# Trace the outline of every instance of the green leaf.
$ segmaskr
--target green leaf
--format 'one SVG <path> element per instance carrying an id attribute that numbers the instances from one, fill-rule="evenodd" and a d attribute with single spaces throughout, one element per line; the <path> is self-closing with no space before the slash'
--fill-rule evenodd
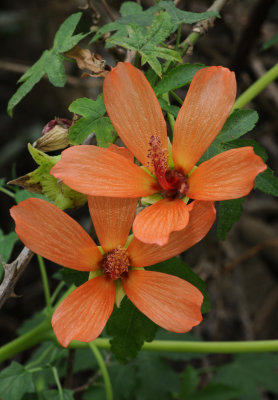
<path id="1" fill-rule="evenodd" d="M 242 394 L 235 398 L 239 400 L 261 400 L 261 388 L 274 393 L 278 393 L 277 367 L 278 363 L 278 355 L 268 353 L 262 354 L 256 353 L 258 354 L 247 354 L 235 356 L 235 360 L 231 363 L 217 368 L 213 382 L 225 384 L 232 386 L 241 390 Z"/>
<path id="2" fill-rule="evenodd" d="M 197 71 L 205 67 L 205 65 L 201 64 L 191 64 L 183 64 L 176 67 L 172 69 L 165 75 L 163 77 L 154 88 L 156 95 L 160 95 L 164 93 L 168 93 L 170 90 L 174 90 L 184 86 L 188 84 L 192 81 L 193 77 Z"/>
<path id="3" fill-rule="evenodd" d="M 16 362 L 12 361 L 11 365 L 1 371 L 0 376 L 0 395 L 3 400 L 20 400 L 26 392 L 34 390 L 34 386 L 32 378 L 32 374 L 22 365 Z"/>
<path id="4" fill-rule="evenodd" d="M 7 263 L 8 262 L 12 252 L 15 243 L 17 242 L 18 238 L 15 232 L 11 232 L 5 236 L 2 230 L 0 228 L 0 255 L 3 261 Z M 0 263 L 0 282 L 1 282 L 3 275 L 4 271 L 1 261 Z"/>
<path id="5" fill-rule="evenodd" d="M 15 194 L 15 200 L 17 204 L 24 200 L 28 199 L 29 198 L 39 198 L 48 201 L 47 197 L 43 195 L 38 193 L 34 193 L 27 190 L 18 190 Z"/>
<path id="6" fill-rule="evenodd" d="M 264 162 L 267 160 L 268 156 L 265 149 L 259 144 L 255 140 L 249 139 L 237 139 L 230 142 L 225 143 L 225 150 L 227 150 L 235 148 L 247 147 L 249 146 L 253 147 L 255 154 L 256 154 L 261 157 Z"/>
<path id="7" fill-rule="evenodd" d="M 145 341 L 152 341 L 156 333 L 157 326 L 136 308 L 126 296 L 122 301 L 120 308 L 115 308 L 107 324 L 107 334 L 113 338 L 110 341 L 112 351 L 118 360 L 123 361 L 127 361 L 127 360 L 135 357 Z"/>
<path id="8" fill-rule="evenodd" d="M 219 204 L 218 216 L 217 233 L 217 237 L 221 240 L 225 240 L 228 233 L 236 221 L 240 218 L 242 211 L 242 205 L 244 198 L 239 198 L 237 199 L 221 201 Z"/>
<path id="9" fill-rule="evenodd" d="M 275 175 L 274 177 L 274 172 L 269 168 L 267 168 L 267 170 L 257 176 L 255 180 L 255 185 L 254 187 L 266 193 L 270 194 L 274 196 L 278 196 L 278 179 Z"/>
<path id="10" fill-rule="evenodd" d="M 74 400 L 74 392 L 68 389 L 62 389 L 62 397 L 63 395 L 62 399 L 61 396 L 58 390 L 47 390 L 43 392 L 40 393 L 41 395 L 42 400 L 62 400 L 60 399 L 67 400 Z"/>
<path id="11" fill-rule="evenodd" d="M 69 208 L 73 208 L 81 206 L 86 203 L 86 196 L 71 189 L 62 182 L 59 182 L 54 176 L 50 175 L 51 168 L 60 160 L 60 156 L 50 156 L 43 152 L 33 147 L 29 144 L 28 149 L 32 157 L 39 166 L 37 169 L 24 176 L 13 181 L 14 183 L 27 188 L 36 192 L 40 192 L 45 195 L 48 199 L 52 200 L 57 207 L 63 210 Z M 20 191 L 15 195 L 17 201 L 22 200 L 23 193 Z M 25 190 L 23 199 L 30 196 L 28 191 Z M 34 193 L 30 197 L 42 197 Z"/>
<path id="12" fill-rule="evenodd" d="M 60 87 L 65 85 L 66 79 L 63 63 L 63 59 L 61 54 L 73 48 L 80 40 L 84 38 L 88 34 L 80 34 L 72 36 L 77 24 L 81 17 L 82 13 L 76 13 L 67 18 L 58 30 L 54 39 L 53 49 L 45 50 L 39 60 L 30 68 L 23 75 L 17 82 L 22 84 L 10 100 L 8 104 L 7 111 L 11 117 L 13 109 L 21 100 L 25 95 L 29 93 L 36 83 L 38 83 L 46 73 L 51 83 L 55 86 Z"/>
<path id="13" fill-rule="evenodd" d="M 228 118 L 217 138 L 223 142 L 227 142 L 232 141 L 238 138 L 253 129 L 257 122 L 259 117 L 257 112 L 253 110 L 235 110 Z"/>
<path id="14" fill-rule="evenodd" d="M 268 49 L 278 42 L 278 33 L 275 34 L 268 40 L 263 44 L 262 49 L 262 50 L 266 50 Z"/>
<path id="15" fill-rule="evenodd" d="M 7 110 L 10 116 L 12 116 L 12 112 L 14 107 L 18 104 L 25 95 L 31 91 L 35 84 L 39 82 L 46 72 L 44 67 L 47 56 L 47 50 L 42 55 L 40 59 L 28 70 L 18 82 L 24 82 L 18 89 L 14 95 L 11 98 L 8 103 Z"/>
<path id="16" fill-rule="evenodd" d="M 66 81 L 66 77 L 63 62 L 63 57 L 59 55 L 55 55 L 54 53 L 50 53 L 49 56 L 48 62 L 45 67 L 45 71 L 51 84 L 57 87 L 62 87 L 65 85 Z"/>
<path id="17" fill-rule="evenodd" d="M 199 391 L 198 392 L 193 394 L 190 398 L 190 400 L 234 400 L 239 398 L 237 397 L 241 394 L 241 390 L 234 387 L 228 384 L 223 384 L 210 382 L 207 386 L 203 388 Z M 187 397 L 182 398 L 186 400 L 187 400 Z"/>
<path id="18" fill-rule="evenodd" d="M 258 144 L 255 140 L 249 139 L 238 139 L 228 142 L 224 143 L 217 137 L 208 149 L 203 155 L 200 160 L 199 159 L 198 165 L 201 163 L 210 159 L 216 155 L 228 150 L 236 148 L 246 147 L 250 146 L 253 147 L 255 153 L 260 156 L 263 160 L 264 161 L 266 161 L 268 157 L 266 152 L 264 148 Z"/>
<path id="19" fill-rule="evenodd" d="M 69 136 L 69 142 L 75 145 L 82 144 L 89 134 L 93 132 L 96 134 L 98 145 L 101 147 L 108 147 L 111 142 L 113 142 L 113 133 L 115 134 L 114 129 L 108 117 L 103 117 L 106 111 L 102 95 L 99 95 L 96 101 L 91 100 L 87 98 L 81 98 L 76 100 L 70 105 L 69 110 L 73 112 L 82 116 L 70 129 Z"/>
<path id="20" fill-rule="evenodd" d="M 11 232 L 5 236 L 2 230 L 0 228 L 0 255 L 4 262 L 8 262 L 15 243 L 17 242 L 18 238 L 16 233 L 15 232 Z"/>
<path id="21" fill-rule="evenodd" d="M 166 111 L 166 112 L 171 114 L 176 118 L 179 112 L 180 108 L 176 106 L 172 105 L 170 105 L 163 99 L 159 99 L 160 107 L 161 105 L 162 110 Z"/>
<path id="22" fill-rule="evenodd" d="M 191 396 L 196 392 L 198 384 L 199 379 L 198 378 L 198 372 L 190 365 L 186 367 L 186 368 L 182 375 L 182 384 L 181 391 L 179 395 L 179 398 L 184 399 L 189 399 L 193 398 Z"/>
<path id="23" fill-rule="evenodd" d="M 131 50 L 139 52 L 142 58 L 142 65 L 148 62 L 155 72 L 160 76 L 161 74 L 161 65 L 157 58 L 167 59 L 166 60 L 182 62 L 179 52 L 170 49 L 157 46 L 161 43 L 169 36 L 172 30 L 172 25 L 170 17 L 167 13 L 163 12 L 156 16 L 148 30 L 145 29 L 134 23 L 127 26 L 127 32 L 128 36 L 123 36 L 117 37 L 113 36 L 107 41 L 114 45 L 118 45 Z"/>
<path id="24" fill-rule="evenodd" d="M 171 20 L 174 26 L 174 31 L 175 31 L 180 23 L 192 24 L 202 20 L 207 19 L 213 17 L 219 17 L 219 13 L 216 11 L 209 11 L 201 13 L 195 13 L 191 12 L 183 11 L 180 9 L 176 8 L 176 7 L 173 1 L 160 1 L 159 6 L 167 11 L 171 18 Z"/>
<path id="25" fill-rule="evenodd" d="M 134 2 L 125 2 L 121 5 L 120 12 L 122 16 L 117 21 L 109 23 L 101 27 L 94 36 L 90 42 L 91 43 L 95 41 L 99 38 L 106 33 L 115 31 L 117 32 L 113 35 L 113 39 L 122 38 L 127 35 L 127 26 L 134 23 L 141 27 L 146 27 L 151 25 L 155 16 L 154 14 L 161 9 L 159 6 L 155 6 L 151 7 L 144 11 L 140 5 Z M 111 47 L 111 44 L 107 41 L 106 46 L 107 48 Z"/>
<path id="26" fill-rule="evenodd" d="M 138 380 L 137 373 L 135 367 L 136 364 L 134 362 L 125 364 L 111 362 L 111 366 L 108 367 L 109 373 L 111 380 L 114 396 L 115 399 L 132 399 L 132 396 L 137 385 Z"/>
<path id="27" fill-rule="evenodd" d="M 80 34 L 73 36 L 73 34 L 80 19 L 83 13 L 80 12 L 73 14 L 64 21 L 59 28 L 55 36 L 53 46 L 53 50 L 57 53 L 63 53 L 68 51 L 74 47 L 78 42 L 89 34 Z"/>
<path id="28" fill-rule="evenodd" d="M 204 297 L 204 300 L 202 306 L 202 313 L 207 313 L 210 309 L 210 304 L 208 295 L 206 289 L 205 283 L 190 269 L 188 265 L 184 263 L 180 258 L 174 257 L 173 259 L 167 260 L 155 265 L 148 268 L 148 270 L 152 270 L 176 276 L 187 281 L 200 290 Z"/>
<path id="29" fill-rule="evenodd" d="M 86 282 L 87 282 L 89 277 L 88 272 L 73 270 L 67 268 L 63 268 L 58 271 L 61 275 L 61 279 L 70 287 L 73 283 L 75 286 L 79 286 Z"/>
<path id="30" fill-rule="evenodd" d="M 169 400 L 174 398 L 172 394 L 178 392 L 179 388 L 179 380 L 177 375 L 166 362 L 161 357 L 154 353 L 148 352 L 141 352 L 138 356 L 137 377 L 140 381 L 140 385 L 137 386 L 134 396 L 136 400 L 152 400 L 156 399 L 163 400 Z"/>

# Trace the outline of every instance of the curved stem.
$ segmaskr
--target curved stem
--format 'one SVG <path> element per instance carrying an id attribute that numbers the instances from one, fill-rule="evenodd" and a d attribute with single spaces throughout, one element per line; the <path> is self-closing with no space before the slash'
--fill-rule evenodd
<path id="1" fill-rule="evenodd" d="M 95 342 L 92 342 L 88 344 L 92 352 L 93 352 L 98 363 L 102 374 L 105 386 L 107 400 L 113 400 L 113 393 L 110 379 L 108 371 L 105 363 L 100 352 L 95 344 Z"/>
<path id="2" fill-rule="evenodd" d="M 275 65 L 267 72 L 253 84 L 237 99 L 234 105 L 232 110 L 241 108 L 248 104 L 251 100 L 257 96 L 261 91 L 273 81 L 278 78 L 278 63 Z"/>
<path id="3" fill-rule="evenodd" d="M 9 190 L 2 187 L 0 187 L 0 192 L 2 192 L 13 198 L 15 198 L 15 194 Z"/>
<path id="4" fill-rule="evenodd" d="M 37 255 L 37 257 L 41 274 L 43 284 L 44 292 L 46 303 L 46 305 L 48 313 L 50 313 L 51 307 L 51 299 L 49 285 L 48 279 L 45 266 L 44 259 L 39 255 Z"/>
<path id="5" fill-rule="evenodd" d="M 50 320 L 47 318 L 40 324 L 28 332 L 0 348 L 0 362 L 1 362 L 35 345 L 40 343 L 48 338 L 48 334 L 47 336 L 46 333 L 51 331 L 51 327 Z"/>

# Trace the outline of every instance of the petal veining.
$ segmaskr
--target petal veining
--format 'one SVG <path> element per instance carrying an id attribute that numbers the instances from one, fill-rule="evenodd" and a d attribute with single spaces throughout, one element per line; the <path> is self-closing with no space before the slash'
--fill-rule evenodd
<path id="1" fill-rule="evenodd" d="M 217 155 L 209 160 L 201 164 L 192 174 L 188 179 L 189 189 L 187 193 L 188 197 L 200 200 L 212 200 L 210 201 L 233 199 L 247 195 L 252 189 L 254 185 L 254 180 L 256 176 L 267 168 L 261 158 L 255 154 L 252 147 L 242 147 L 244 148 L 232 149 Z"/>
<path id="2" fill-rule="evenodd" d="M 202 321 L 201 308 L 203 297 L 202 293 L 195 287 L 188 282 L 175 276 L 152 271 L 130 271 L 127 278 L 123 279 L 123 287 L 127 295 L 137 308 L 155 323 L 167 330 L 179 333 L 187 332 Z"/>
<path id="3" fill-rule="evenodd" d="M 127 158 L 108 149 L 87 145 L 74 146 L 63 151 L 61 160 L 50 170 L 51 174 L 58 178 L 62 179 L 65 184 L 77 191 L 93 196 L 128 197 L 133 198 L 150 195 L 157 192 L 157 181 L 150 175 L 141 168 L 133 163 Z"/>
<path id="4" fill-rule="evenodd" d="M 52 326 L 58 340 L 62 346 L 67 347 L 72 340 L 76 340 L 84 342 L 90 342 L 97 338 L 102 331 L 113 310 L 115 299 L 115 285 L 111 280 L 107 280 L 103 274 L 88 281 L 73 291 L 58 307 L 55 311 L 52 318 Z"/>
<path id="5" fill-rule="evenodd" d="M 139 240 L 145 243 L 155 243 L 163 247 L 168 242 L 171 232 L 175 231 L 179 231 L 185 228 L 189 220 L 189 214 L 188 207 L 182 200 L 178 199 L 173 200 L 171 199 L 163 199 L 146 208 L 137 215 L 133 224 L 133 232 L 135 237 Z"/>
<path id="6" fill-rule="evenodd" d="M 183 230 L 174 232 L 171 233 L 168 243 L 162 247 L 155 244 L 151 244 L 143 243 L 135 238 L 133 239 L 128 247 L 128 251 L 131 261 L 131 265 L 135 267 L 143 267 L 152 265 L 173 257 L 179 254 L 200 241 L 209 231 L 215 219 L 216 215 L 214 204 L 210 202 L 195 201 L 188 205 L 190 213 L 189 217 L 189 221 L 187 225 Z"/>
<path id="7" fill-rule="evenodd" d="M 117 132 L 125 144 L 142 164 L 148 167 L 148 153 L 150 146 L 150 136 L 157 136 L 160 140 L 163 148 L 168 154 L 167 132 L 166 125 L 159 103 L 151 86 L 142 72 L 127 62 L 123 63 L 118 63 L 106 77 L 104 81 L 103 90 L 104 101 L 109 117 Z"/>
<path id="8" fill-rule="evenodd" d="M 194 76 L 183 104 L 180 110 L 174 126 L 173 139 L 173 158 L 176 169 L 181 169 L 186 175 L 191 170 L 221 130 L 231 110 L 235 100 L 236 92 L 236 82 L 234 73 L 226 68 L 213 66 L 201 69 Z"/>
<path id="9" fill-rule="evenodd" d="M 44 200 L 36 198 L 30 198 L 11 208 L 10 213 L 16 224 L 16 232 L 23 243 L 34 252 L 56 263 L 75 270 L 88 271 L 98 269 L 98 265 L 102 258 L 100 251 L 92 239 L 79 224 L 64 212 L 52 204 Z"/>

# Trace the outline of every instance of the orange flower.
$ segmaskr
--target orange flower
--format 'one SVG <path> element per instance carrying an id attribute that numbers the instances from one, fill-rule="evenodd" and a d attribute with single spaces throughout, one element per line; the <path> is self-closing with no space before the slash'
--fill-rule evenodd
<path id="1" fill-rule="evenodd" d="M 91 215 L 103 252 L 76 221 L 55 206 L 43 200 L 35 198 L 28 199 L 11 208 L 11 214 L 16 223 L 16 232 L 24 244 L 33 251 L 54 262 L 76 270 L 90 272 L 90 279 L 71 293 L 58 307 L 52 316 L 52 325 L 59 342 L 66 348 L 72 339 L 87 342 L 96 339 L 103 329 L 113 309 L 115 300 L 119 303 L 118 295 L 125 293 L 138 309 L 157 324 L 166 329 L 176 332 L 186 332 L 202 321 L 201 309 L 203 297 L 199 290 L 184 280 L 167 274 L 145 270 L 144 268 L 179 254 L 199 241 L 207 234 L 215 219 L 215 210 L 212 202 L 196 202 L 192 204 L 188 226 L 180 232 L 174 232 L 170 237 L 168 244 L 162 248 L 157 245 L 145 244 L 134 238 L 125 246 L 134 217 L 137 199 L 125 199 L 102 197 L 89 197 L 88 202 Z"/>
<path id="2" fill-rule="evenodd" d="M 128 63 L 119 63 L 105 78 L 103 90 L 105 105 L 109 116 L 120 137 L 133 154 L 146 168 L 141 168 L 117 154 L 111 154 L 108 150 L 92 146 L 75 146 L 62 152 L 62 160 L 50 171 L 54 176 L 61 179 L 69 186 L 78 191 L 89 195 L 119 197 L 142 197 L 160 193 L 160 200 L 138 214 L 134 222 L 133 229 L 134 235 L 143 242 L 156 243 L 162 246 L 167 242 L 171 232 L 184 229 L 189 219 L 188 198 L 196 200 L 215 201 L 238 198 L 247 195 L 253 187 L 256 175 L 264 171 L 266 167 L 261 158 L 255 155 L 252 147 L 233 149 L 220 154 L 196 167 L 194 166 L 216 137 L 222 128 L 232 108 L 236 93 L 236 83 L 234 73 L 224 67 L 210 67 L 202 69 L 195 74 L 174 126 L 172 156 L 169 156 L 166 125 L 158 100 L 143 73 Z"/>

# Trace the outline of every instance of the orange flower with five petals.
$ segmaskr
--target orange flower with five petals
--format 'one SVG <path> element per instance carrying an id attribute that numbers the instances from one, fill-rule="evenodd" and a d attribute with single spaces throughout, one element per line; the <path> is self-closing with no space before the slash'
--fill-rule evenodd
<path id="1" fill-rule="evenodd" d="M 149 196 L 159 192 L 161 199 L 143 210 L 136 216 L 133 226 L 134 236 L 147 243 L 156 243 L 162 246 L 168 241 L 171 232 L 184 229 L 189 220 L 189 210 L 188 199 L 210 201 L 233 199 L 247 195 L 253 187 L 256 175 L 267 169 L 260 157 L 255 154 L 252 147 L 246 147 L 229 150 L 216 156 L 196 167 L 195 165 L 221 130 L 232 108 L 236 94 L 236 83 L 234 73 L 223 67 L 208 67 L 200 70 L 195 74 L 174 126 L 173 137 L 172 156 L 168 150 L 167 131 L 165 121 L 158 101 L 153 90 L 143 73 L 128 63 L 120 63 L 105 77 L 103 90 L 104 102 L 111 121 L 122 140 L 144 167 L 143 169 L 118 154 L 111 154 L 108 150 L 94 146 L 75 146 L 62 152 L 62 159 L 52 168 L 51 173 L 73 189 L 89 195 L 133 198 Z"/>
<path id="2" fill-rule="evenodd" d="M 88 197 L 90 213 L 101 245 L 102 251 L 76 221 L 55 206 L 41 199 L 30 198 L 11 208 L 11 214 L 16 224 L 16 231 L 20 239 L 28 248 L 46 258 L 65 267 L 77 270 L 90 272 L 90 279 L 72 292 L 56 309 L 52 318 L 52 326 L 59 342 L 66 348 L 72 339 L 88 342 L 98 337 L 112 312 L 117 295 L 122 295 L 122 290 L 139 310 L 161 327 L 174 332 L 185 332 L 202 322 L 201 307 L 203 296 L 197 288 L 180 278 L 163 273 L 145 270 L 144 267 L 152 265 L 179 254 L 199 241 L 207 234 L 215 219 L 215 210 L 212 202 L 192 202 L 189 222 L 186 228 L 171 235 L 167 245 L 162 248 L 160 246 L 143 243 L 134 238 L 128 241 L 128 236 L 134 217 L 137 199 L 125 199 L 102 197 Z"/>

